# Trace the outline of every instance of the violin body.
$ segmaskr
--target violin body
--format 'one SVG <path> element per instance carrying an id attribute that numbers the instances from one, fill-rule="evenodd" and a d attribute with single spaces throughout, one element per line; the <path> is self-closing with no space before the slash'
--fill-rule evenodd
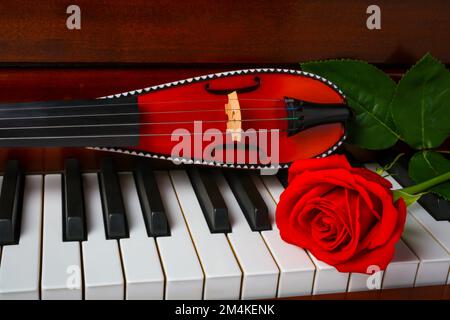
<path id="1" fill-rule="evenodd" d="M 283 167 L 297 159 L 326 156 L 336 149 L 345 139 L 345 123 L 350 114 L 343 93 L 334 85 L 325 79 L 302 71 L 281 69 L 251 69 L 213 74 L 178 81 L 100 98 L 93 101 L 66 101 L 62 102 L 7 104 L 0 106 L 0 146 L 15 147 L 85 147 L 181 162 L 225 166 L 254 168 L 265 167 Z"/>

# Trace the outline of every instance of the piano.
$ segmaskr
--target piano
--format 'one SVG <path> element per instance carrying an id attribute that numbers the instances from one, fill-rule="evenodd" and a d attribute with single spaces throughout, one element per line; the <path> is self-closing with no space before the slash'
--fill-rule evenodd
<path id="1" fill-rule="evenodd" d="M 368 291 L 368 275 L 342 273 L 315 258 L 311 253 L 286 243 L 281 239 L 274 221 L 276 204 L 284 188 L 283 171 L 278 175 L 259 175 L 253 172 L 232 172 L 223 169 L 197 168 L 153 170 L 148 163 L 141 162 L 132 170 L 116 170 L 112 158 L 104 157 L 98 171 L 85 171 L 80 169 L 79 161 L 73 158 L 66 160 L 63 172 L 22 174 L 16 160 L 9 160 L 4 173 L 0 178 L 1 231 L 0 299 L 260 299 L 331 294 L 329 293 Z M 386 270 L 379 275 L 380 289 L 407 288 L 427 286 L 444 286 L 450 283 L 450 221 L 437 221 L 417 202 L 408 209 L 407 223 L 401 241 L 397 243 L 395 256 Z M 11 229 L 18 234 L 7 238 L 8 221 L 16 226 Z M 257 217 L 267 213 L 269 225 Z M 397 189 L 401 185 L 393 178 L 389 178 Z M 228 217 L 223 215 L 223 210 L 228 210 Z M 6 220 L 7 208 L 11 218 Z"/>
<path id="2" fill-rule="evenodd" d="M 286 186 L 286 170 L 274 175 L 264 175 L 251 171 L 177 165 L 164 161 L 78 148 L 0 148 L 0 299 L 87 299 L 193 299 L 450 299 L 450 232 L 449 203 L 433 196 L 427 203 L 417 203 L 409 208 L 406 228 L 392 261 L 384 272 L 371 276 L 353 273 L 342 273 L 315 258 L 311 253 L 282 241 L 274 221 L 275 209 L 280 196 Z M 282 4 L 258 3 L 258 15 L 252 14 L 255 4 L 250 1 L 232 5 L 223 3 L 213 7 L 209 1 L 198 1 L 196 11 L 208 13 L 189 18 L 184 13 L 190 10 L 188 4 L 149 4 L 145 2 L 105 4 L 78 1 L 82 14 L 82 30 L 65 30 L 66 7 L 43 0 L 41 13 L 30 13 L 25 1 L 15 4 L 1 3 L 2 10 L 28 19 L 0 19 L 1 42 L 8 43 L 8 49 L 0 51 L 0 102 L 19 102 L 60 99 L 83 99 L 99 97 L 203 74 L 257 65 L 296 68 L 299 61 L 338 57 L 356 57 L 376 63 L 396 79 L 422 55 L 424 46 L 446 63 L 450 63 L 450 48 L 439 44 L 449 27 L 448 4 L 439 3 L 439 10 L 427 11 L 419 1 L 412 1 L 406 9 L 384 2 L 382 10 L 385 23 L 380 31 L 370 31 L 359 25 L 355 16 L 365 17 L 365 5 L 361 3 L 336 7 L 325 0 L 316 7 L 304 1 L 287 1 Z M 331 27 L 334 31 L 334 45 L 332 49 L 321 40 Z M 375 169 L 385 155 L 370 154 L 368 168 Z M 396 174 L 389 178 L 396 188 L 410 183 Z M 412 18 L 427 20 L 431 28 L 423 28 L 419 21 L 404 27 Z M 322 12 L 335 12 L 337 16 L 329 19 Z M 138 6 L 150 16 L 140 15 L 134 6 Z M 163 25 L 169 15 L 173 23 L 171 27 Z M 303 22 L 309 23 L 309 33 L 302 29 Z M 289 19 L 279 20 L 283 12 L 289 14 Z M 424 41 L 411 40 L 411 33 Z M 38 24 L 46 14 L 47 23 Z M 405 171 L 401 163 L 395 170 Z M 372 278 L 376 286 L 369 289 Z M 36 27 L 24 29 L 30 23 Z M 170 30 L 184 30 L 176 34 Z M 113 29 L 113 35 L 104 24 Z"/>

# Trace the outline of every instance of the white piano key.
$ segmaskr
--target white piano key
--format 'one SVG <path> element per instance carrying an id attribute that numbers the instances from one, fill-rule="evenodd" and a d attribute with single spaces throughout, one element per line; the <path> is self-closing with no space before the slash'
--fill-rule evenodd
<path id="1" fill-rule="evenodd" d="M 372 274 L 354 273 L 350 273 L 349 278 L 348 286 L 347 288 L 347 292 L 357 292 L 361 291 L 380 290 L 382 287 L 382 283 L 384 271 L 372 271 Z"/>
<path id="2" fill-rule="evenodd" d="M 231 245 L 243 272 L 241 297 L 243 299 L 273 298 L 277 296 L 277 290 L 279 270 L 264 241 L 259 232 L 253 232 L 250 227 L 230 187 L 221 173 L 216 176 L 216 181 L 223 198 L 228 209 L 232 232 L 227 235 Z"/>
<path id="3" fill-rule="evenodd" d="M 164 276 L 154 237 L 148 237 L 145 226 L 143 214 L 141 209 L 138 195 L 133 175 L 132 173 L 121 173 L 119 176 L 124 203 L 126 211 L 129 229 L 129 238 L 119 239 L 120 247 L 122 255 L 123 265 L 126 282 L 126 300 L 146 299 L 164 299 Z"/>
<path id="4" fill-rule="evenodd" d="M 384 272 L 383 282 L 382 285 L 382 289 L 403 288 L 413 287 L 418 267 L 419 261 L 415 255 L 401 239 L 396 245 L 395 252 L 392 260 Z"/>
<path id="5" fill-rule="evenodd" d="M 418 266 L 419 261 L 412 251 L 407 247 L 403 240 L 400 240 L 396 243 L 394 256 L 385 271 L 381 271 L 375 272 L 370 275 L 366 274 L 352 273 L 350 275 L 349 283 L 347 291 L 351 292 L 373 290 L 392 288 L 413 287 Z"/>
<path id="6" fill-rule="evenodd" d="M 334 267 L 324 262 L 319 260 L 312 255 L 309 251 L 307 251 L 316 266 L 316 273 L 314 281 L 313 291 L 313 295 L 346 292 L 347 288 L 349 279 L 349 273 L 340 272 Z"/>
<path id="7" fill-rule="evenodd" d="M 324 262 L 319 260 L 312 255 L 309 251 L 306 251 L 309 255 L 316 268 L 313 287 L 312 294 L 314 295 L 331 293 L 346 292 L 349 278 L 349 273 L 342 273 L 333 267 Z M 275 183 L 275 180 L 269 177 L 264 177 L 264 181 L 268 190 L 272 196 L 276 203 L 278 203 L 281 195 L 284 190 L 283 186 L 279 183 Z"/>
<path id="8" fill-rule="evenodd" d="M 408 207 L 408 212 L 413 215 L 442 246 L 450 253 L 450 221 L 438 221 L 433 218 L 418 202 L 416 202 Z M 369 169 L 375 170 L 377 166 L 373 164 L 368 166 Z M 400 184 L 395 180 L 395 188 L 401 188 Z"/>
<path id="9" fill-rule="evenodd" d="M 42 187 L 43 177 L 40 175 L 30 175 L 25 177 L 25 181 L 23 198 L 22 217 L 20 235 L 20 240 L 18 245 L 4 246 L 0 265 L 0 300 L 10 299 L 27 300 L 35 300 L 39 299 L 40 265 L 41 247 L 42 201 Z"/>
<path id="10" fill-rule="evenodd" d="M 450 265 L 450 255 L 417 220 L 410 211 L 409 207 L 404 231 L 401 237 L 404 241 L 420 260 L 419 266 L 416 275 L 415 286 L 441 285 L 446 284 Z M 401 185 L 391 176 L 386 177 L 392 184 L 394 189 L 401 188 Z M 378 166 L 375 164 L 366 166 L 370 169 L 373 170 Z"/>
<path id="11" fill-rule="evenodd" d="M 275 202 L 277 204 L 278 204 L 280 197 L 284 190 L 285 189 L 279 180 L 276 176 L 262 176 L 262 180 L 264 184 L 269 192 L 269 193 Z"/>
<path id="12" fill-rule="evenodd" d="M 289 244 L 281 239 L 275 220 L 276 203 L 264 185 L 269 185 L 273 188 L 283 188 L 281 184 L 275 176 L 265 176 L 261 177 L 253 176 L 253 180 L 257 188 L 268 208 L 272 227 L 272 230 L 262 231 L 261 233 L 279 268 L 280 274 L 278 286 L 277 297 L 283 297 L 309 295 L 311 294 L 315 271 L 315 267 L 305 250 L 297 246 Z"/>
<path id="13" fill-rule="evenodd" d="M 198 300 L 202 299 L 203 284 L 204 275 L 188 230 L 168 173 L 166 172 L 155 172 L 155 177 L 161 194 L 161 198 L 166 212 L 171 235 L 168 237 L 159 237 L 156 239 L 164 272 L 166 278 L 165 291 L 165 299 L 170 300 L 187 299 L 194 300 Z"/>
<path id="14" fill-rule="evenodd" d="M 41 286 L 41 297 L 43 300 L 52 299 L 64 300 L 69 299 L 82 299 L 82 275 L 80 251 L 80 246 L 79 242 L 64 242 L 62 231 L 62 194 L 61 175 L 57 174 L 50 174 L 45 176 L 44 181 L 43 227 L 42 265 Z"/>
<path id="15" fill-rule="evenodd" d="M 85 300 L 116 300 L 123 299 L 124 293 L 124 283 L 120 255 L 117 240 L 110 240 L 106 239 L 102 208 L 101 198 L 97 174 L 91 173 L 82 175 L 83 183 L 84 197 L 88 237 L 87 241 L 82 242 L 82 249 L 84 272 L 85 296 Z"/>
<path id="16" fill-rule="evenodd" d="M 402 238 L 406 243 L 418 257 L 420 261 L 416 277 L 415 286 L 439 285 L 446 284 L 448 273 L 450 266 L 450 256 L 433 238 L 420 224 L 411 214 L 408 214 L 406 220 L 405 229 Z"/>
<path id="17" fill-rule="evenodd" d="M 420 204 L 416 202 L 408 208 L 409 213 L 421 223 L 427 230 L 445 249 L 450 254 L 450 221 L 438 221 L 433 218 Z"/>
<path id="18" fill-rule="evenodd" d="M 239 295 L 241 280 L 241 271 L 232 251 L 225 235 L 221 233 L 212 234 L 208 226 L 190 181 L 186 172 L 181 170 L 176 170 L 170 172 L 174 188 L 189 229 L 201 263 L 205 276 L 204 299 L 238 299 Z"/>

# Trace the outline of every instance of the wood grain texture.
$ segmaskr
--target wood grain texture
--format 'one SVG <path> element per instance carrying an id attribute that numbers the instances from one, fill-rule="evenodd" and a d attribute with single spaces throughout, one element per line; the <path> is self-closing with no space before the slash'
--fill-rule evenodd
<path id="1" fill-rule="evenodd" d="M 450 300 L 450 285 L 441 285 L 439 286 L 432 286 L 409 288 L 392 289 L 357 292 L 345 293 L 330 294 L 311 296 L 295 297 L 285 298 L 282 300 Z"/>
<path id="2" fill-rule="evenodd" d="M 24 66 L 16 67 L 0 67 L 0 103 L 70 99 L 88 99 L 137 89 L 192 77 L 231 70 L 248 69 L 255 65 L 237 64 L 230 65 L 216 64 L 200 65 L 170 66 L 165 65 L 153 66 L 138 66 L 128 67 L 120 66 L 98 67 L 35 67 Z M 383 67 L 383 70 L 395 80 L 399 79 L 404 72 L 405 68 L 393 67 Z M 258 67 L 277 67 L 293 69 L 300 69 L 299 64 L 274 64 L 266 65 L 262 64 Z"/>
<path id="3" fill-rule="evenodd" d="M 293 63 L 306 60 L 345 57 L 364 59 L 374 63 L 413 63 L 428 51 L 446 63 L 450 63 L 450 46 L 447 38 L 450 33 L 450 2 L 446 0 L 404 0 L 396 1 L 380 0 L 375 3 L 381 7 L 381 30 L 367 30 L 366 25 L 366 8 L 374 1 L 360 0 L 334 1 L 330 0 L 242 1 L 226 1 L 194 0 L 190 1 L 138 0 L 133 1 L 77 0 L 76 4 L 81 7 L 81 30 L 67 30 L 66 25 L 66 7 L 75 3 L 71 0 L 51 1 L 14 0 L 0 2 L 0 63 L 71 63 L 75 62 L 96 63 Z"/>
<path id="4" fill-rule="evenodd" d="M 0 103 L 70 99 L 89 99 L 160 84 L 215 72 L 234 69 L 234 67 L 209 67 L 205 68 L 193 67 L 175 68 L 153 67 L 125 68 L 121 67 L 99 68 L 28 68 L 19 67 L 15 68 L 0 68 Z"/>

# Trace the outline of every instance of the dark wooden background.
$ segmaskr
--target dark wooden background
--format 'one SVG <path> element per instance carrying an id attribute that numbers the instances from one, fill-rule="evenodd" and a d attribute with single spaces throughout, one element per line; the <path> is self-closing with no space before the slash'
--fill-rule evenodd
<path id="1" fill-rule="evenodd" d="M 297 63 L 305 60 L 344 57 L 364 59 L 373 63 L 412 64 L 428 51 L 446 63 L 450 63 L 450 47 L 449 43 L 450 27 L 450 1 L 446 0 L 390 0 L 349 0 L 345 1 L 323 0 L 307 1 L 303 0 L 268 1 L 246 0 L 215 1 L 209 0 L 170 1 L 160 0 L 111 1 L 101 0 L 39 0 L 0 1 L 0 63 L 20 64 L 25 63 L 132 63 L 169 64 L 216 63 L 220 64 L 239 63 Z M 67 30 L 66 25 L 66 7 L 74 3 L 81 7 L 81 30 Z M 381 7 L 381 30 L 370 30 L 366 28 L 367 6 L 374 3 Z"/>

